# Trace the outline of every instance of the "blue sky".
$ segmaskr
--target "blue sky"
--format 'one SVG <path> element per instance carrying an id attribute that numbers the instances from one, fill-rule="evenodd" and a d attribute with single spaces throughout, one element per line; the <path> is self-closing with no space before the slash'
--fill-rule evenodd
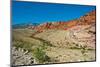
<path id="1" fill-rule="evenodd" d="M 95 6 L 90 6 L 80 5 L 64 4 L 52 4 L 48 3 L 32 2 L 27 2 L 13 1 L 12 4 L 12 24 L 28 23 L 41 23 L 50 22 L 63 21 L 67 21 L 75 19 L 80 17 L 81 16 L 86 14 L 87 13 L 93 11 L 91 10 L 95 10 Z"/>

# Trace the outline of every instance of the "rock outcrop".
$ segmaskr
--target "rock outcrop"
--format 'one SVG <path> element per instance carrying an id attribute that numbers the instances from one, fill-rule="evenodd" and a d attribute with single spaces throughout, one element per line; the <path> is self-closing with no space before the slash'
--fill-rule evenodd
<path id="1" fill-rule="evenodd" d="M 76 44 L 80 44 L 82 46 L 86 46 L 90 49 L 95 49 L 95 39 L 96 39 L 95 37 L 96 33 L 95 26 L 96 22 L 95 11 L 91 11 L 93 12 L 88 13 L 80 18 L 78 19 L 66 22 L 60 22 L 52 23 L 48 23 L 42 24 L 36 27 L 34 27 L 34 30 L 37 30 L 36 37 L 42 38 L 51 42 L 53 45 L 58 46 L 62 45 L 60 46 L 64 47 L 63 46 L 69 47 L 65 44 L 68 43 L 73 44 L 74 42 L 74 46 Z M 54 32 L 51 32 L 53 31 L 54 29 Z M 50 29 L 51 31 L 49 31 Z M 59 41 L 59 45 L 58 44 Z"/>
<path id="2" fill-rule="evenodd" d="M 34 64 L 34 59 L 31 53 L 28 53 L 28 51 L 24 51 L 22 48 L 16 49 L 16 47 L 12 47 L 12 65 L 16 66 L 17 65 L 27 65 Z"/>
<path id="3" fill-rule="evenodd" d="M 92 12 L 85 14 L 87 15 L 82 16 L 78 19 L 73 20 L 69 21 L 65 21 L 53 22 L 47 22 L 43 24 L 41 24 L 37 26 L 34 26 L 28 27 L 39 32 L 42 32 L 48 29 L 55 29 L 68 30 L 68 29 L 78 25 L 86 25 L 95 24 L 96 20 L 96 18 L 95 13 L 97 12 L 93 11 Z"/>

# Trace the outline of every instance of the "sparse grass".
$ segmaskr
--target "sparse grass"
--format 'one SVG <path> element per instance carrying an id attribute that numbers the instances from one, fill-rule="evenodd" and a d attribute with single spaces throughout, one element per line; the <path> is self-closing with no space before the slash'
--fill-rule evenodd
<path id="1" fill-rule="evenodd" d="M 32 49 L 33 44 L 31 44 L 27 42 L 20 40 L 15 40 L 17 41 L 13 41 L 13 46 L 17 47 L 16 48 L 16 49 L 21 48 L 27 50 L 31 53 L 33 53 L 33 58 L 35 58 L 38 62 L 39 63 L 44 63 L 50 61 L 50 59 L 46 54 L 44 50 L 47 48 L 47 44 L 45 43 L 44 43 L 41 45 L 39 47 L 39 44 L 36 48 Z"/>
<path id="2" fill-rule="evenodd" d="M 81 49 L 80 45 L 75 43 L 70 44 L 68 45 L 73 45 L 69 48 L 72 49 Z"/>
<path id="3" fill-rule="evenodd" d="M 49 46 L 53 47 L 53 46 L 50 42 L 40 38 L 36 37 L 32 37 L 32 38 L 40 41 L 43 42 L 43 46 L 45 43 L 45 46 Z"/>
<path id="4" fill-rule="evenodd" d="M 13 46 L 15 46 L 18 50 L 18 48 L 22 48 L 29 51 L 29 53 L 32 49 L 33 44 L 26 42 L 25 42 L 21 40 L 16 40 L 18 41 L 13 41 Z"/>
<path id="5" fill-rule="evenodd" d="M 54 49 L 57 48 L 57 49 L 53 51 L 53 50 L 50 49 L 50 51 L 51 55 L 54 51 L 54 56 L 60 54 L 62 55 L 63 53 L 62 51 L 61 53 L 57 46 L 54 46 L 49 40 L 45 40 L 42 38 L 34 37 L 36 38 L 28 36 L 31 34 L 29 32 L 25 33 L 27 32 L 23 33 L 26 35 L 23 35 L 22 31 L 19 33 L 20 32 L 16 33 L 17 32 L 14 33 L 15 37 L 14 39 L 13 37 L 13 45 L 17 47 L 15 48 L 22 48 L 27 50 L 31 52 L 30 53 L 34 54 L 33 55 L 33 59 L 34 58 L 39 62 L 36 64 L 43 64 L 51 62 L 53 62 L 52 60 L 52 56 L 48 53 L 45 52 L 49 52 L 45 50 L 48 48 L 53 47 Z M 75 51 L 77 51 L 77 55 L 78 53 L 81 57 L 81 54 L 83 59 L 84 57 L 84 60 L 89 57 L 85 56 L 87 54 L 89 54 L 85 52 L 88 51 L 92 52 L 90 51 L 94 49 L 87 48 L 86 46 L 80 46 L 80 44 L 71 43 L 67 43 L 68 45 L 67 49 L 63 49 L 63 47 L 61 51 L 70 50 L 75 52 L 76 53 Z M 75 53 L 70 53 L 70 55 L 73 55 Z M 52 31 L 50 31 L 50 33 L 48 32 L 50 35 L 51 33 Z M 53 31 L 54 34 L 56 32 L 54 31 Z M 57 62 L 57 61 L 53 61 L 55 62 Z M 62 57 L 65 58 L 67 57 Z M 64 48 L 66 48 L 65 46 Z"/>
<path id="6" fill-rule="evenodd" d="M 82 50 L 81 48 L 81 52 L 83 56 L 84 61 L 86 61 L 86 59 L 88 55 L 87 54 L 88 50 L 86 44 L 85 46 L 81 46 Z"/>
<path id="7" fill-rule="evenodd" d="M 43 63 L 50 60 L 50 59 L 43 50 L 44 49 L 42 49 L 38 47 L 38 48 L 35 49 L 33 53 L 33 55 L 38 62 L 39 63 Z"/>
<path id="8" fill-rule="evenodd" d="M 83 46 L 79 44 L 75 44 L 75 42 L 72 47 L 69 48 L 72 49 L 77 49 L 88 50 L 95 50 L 91 48 L 89 48 L 85 45 Z"/>
<path id="9" fill-rule="evenodd" d="M 47 44 L 46 43 L 42 43 L 44 44 L 40 45 L 40 47 L 43 51 L 44 50 L 47 48 Z"/>

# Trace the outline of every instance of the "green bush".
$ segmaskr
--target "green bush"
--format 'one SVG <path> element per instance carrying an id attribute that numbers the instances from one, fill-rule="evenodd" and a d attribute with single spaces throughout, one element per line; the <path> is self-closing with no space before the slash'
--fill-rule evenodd
<path id="1" fill-rule="evenodd" d="M 44 63 L 45 61 L 49 61 L 50 58 L 48 57 L 44 51 L 40 48 L 36 48 L 34 51 L 34 54 L 33 54 L 36 60 L 40 63 Z"/>

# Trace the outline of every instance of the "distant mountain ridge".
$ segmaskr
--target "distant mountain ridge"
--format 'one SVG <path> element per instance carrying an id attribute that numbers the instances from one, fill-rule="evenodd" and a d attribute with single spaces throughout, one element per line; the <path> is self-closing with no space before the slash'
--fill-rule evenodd
<path id="1" fill-rule="evenodd" d="M 23 28 L 27 28 L 35 30 L 41 32 L 45 30 L 46 29 L 61 29 L 66 30 L 73 27 L 73 26 L 82 25 L 86 25 L 91 24 L 97 21 L 95 21 L 96 17 L 95 19 L 96 16 L 95 15 L 96 11 L 94 11 L 96 10 L 92 11 L 88 13 L 83 16 L 82 16 L 78 19 L 73 20 L 69 21 L 65 21 L 53 22 L 49 22 L 41 24 L 37 23 L 26 23 L 16 24 L 12 25 L 13 30 L 14 29 Z"/>
<path id="2" fill-rule="evenodd" d="M 37 32 L 42 32 L 46 29 L 61 29 L 66 30 L 75 26 L 80 25 L 87 25 L 92 24 L 96 22 L 95 19 L 96 21 L 96 15 L 95 17 L 96 13 L 95 15 L 96 11 L 94 11 L 96 10 L 92 11 L 88 13 L 83 16 L 82 16 L 78 19 L 73 20 L 64 22 L 60 21 L 61 22 L 58 22 L 45 23 L 35 26 L 31 26 L 28 28 L 35 30 L 39 31 Z"/>
<path id="3" fill-rule="evenodd" d="M 36 23 L 22 23 L 20 24 L 13 24 L 12 27 L 13 29 L 17 29 L 20 28 L 18 29 L 23 28 L 27 28 L 31 26 L 36 26 L 40 24 Z"/>
<path id="4" fill-rule="evenodd" d="M 96 38 L 95 39 L 96 31 L 96 13 L 97 12 L 93 11 L 89 13 L 88 13 L 83 16 L 82 16 L 78 19 L 66 22 L 62 22 L 50 23 L 41 24 L 41 25 L 34 27 L 31 29 L 38 31 L 34 33 L 30 36 L 32 37 L 36 37 L 41 38 L 45 40 L 47 40 L 53 44 L 55 46 L 62 47 L 66 46 L 67 47 L 70 47 L 72 43 L 72 46 L 76 46 L 74 45 L 77 44 L 79 45 L 75 47 L 77 47 L 81 45 L 81 46 L 85 46 L 89 48 L 90 49 L 95 49 L 95 45 L 96 41 L 95 42 Z M 69 42 L 70 44 L 70 46 L 67 46 L 68 44 Z M 67 42 L 67 45 L 66 44 Z"/>

